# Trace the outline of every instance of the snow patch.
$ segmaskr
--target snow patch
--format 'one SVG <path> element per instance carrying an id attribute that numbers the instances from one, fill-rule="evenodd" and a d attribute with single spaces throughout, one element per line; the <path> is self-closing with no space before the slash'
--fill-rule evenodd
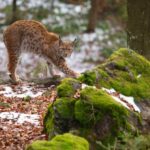
<path id="1" fill-rule="evenodd" d="M 103 87 L 102 90 L 106 91 L 108 94 L 112 96 L 112 98 L 121 104 L 125 107 L 130 110 L 133 110 L 140 113 L 141 112 L 139 107 L 138 107 L 134 101 L 134 98 L 130 96 L 126 96 L 117 92 L 113 89 L 108 89 Z"/>
<path id="2" fill-rule="evenodd" d="M 118 102 L 125 107 L 130 110 L 132 110 L 140 113 L 141 112 L 139 107 L 138 107 L 134 101 L 134 98 L 131 96 L 126 96 L 115 91 L 115 89 L 111 88 L 113 89 L 109 89 L 102 87 L 102 90 L 107 92 L 114 100 Z M 97 88 L 94 86 L 90 86 L 86 84 L 82 84 L 81 87 L 81 89 L 85 89 L 87 87 L 91 87 L 95 89 Z"/>
<path id="3" fill-rule="evenodd" d="M 84 33 L 86 34 L 83 34 L 82 38 L 84 42 L 91 42 L 95 40 L 97 36 L 96 33 L 89 33 L 91 34 Z"/>
<path id="4" fill-rule="evenodd" d="M 122 94 L 120 94 L 120 98 L 125 100 L 132 105 L 135 111 L 140 112 L 141 112 L 138 106 L 135 104 L 134 99 L 134 98 L 130 96 L 126 96 Z"/>
<path id="5" fill-rule="evenodd" d="M 85 89 L 87 87 L 91 87 L 95 89 L 97 88 L 94 86 L 90 86 L 86 84 L 82 84 L 81 87 L 81 89 Z"/>
<path id="6" fill-rule="evenodd" d="M 36 97 L 37 97 L 43 94 L 44 92 L 44 90 L 36 91 L 37 92 L 33 91 L 33 88 L 29 86 L 25 86 L 25 85 L 21 87 L 18 87 L 20 88 L 14 91 L 12 88 L 13 87 L 8 86 L 4 86 L 2 91 L 0 91 L 0 94 L 4 95 L 6 97 L 14 97 L 23 98 L 28 96 L 33 98 Z"/>
<path id="7" fill-rule="evenodd" d="M 112 94 L 117 91 L 113 90 L 115 89 L 107 89 L 103 87 L 102 90 L 106 91 L 107 93 Z"/>
<path id="8" fill-rule="evenodd" d="M 18 124 L 22 124 L 23 123 L 28 122 L 32 124 L 39 125 L 39 119 L 40 119 L 39 115 L 35 114 L 28 114 L 13 112 L 1 112 L 0 114 L 0 118 L 5 119 L 12 120 L 18 123 Z"/>
<path id="9" fill-rule="evenodd" d="M 139 78 L 143 75 L 140 74 L 136 76 L 138 77 L 136 78 Z"/>

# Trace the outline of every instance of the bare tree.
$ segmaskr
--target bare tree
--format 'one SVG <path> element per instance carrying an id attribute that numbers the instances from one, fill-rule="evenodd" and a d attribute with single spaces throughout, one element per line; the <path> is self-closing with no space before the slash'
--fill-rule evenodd
<path id="1" fill-rule="evenodd" d="M 89 13 L 89 17 L 88 24 L 86 32 L 94 32 L 95 30 L 98 18 L 98 16 L 104 9 L 106 4 L 106 0 L 91 0 L 91 8 Z"/>
<path id="2" fill-rule="evenodd" d="M 145 56 L 146 58 L 150 59 L 150 0 L 142 0 L 144 1 L 138 0 L 127 0 L 128 19 L 127 28 L 128 40 L 128 44 L 130 48 Z"/>
<path id="3" fill-rule="evenodd" d="M 10 24 L 11 23 L 12 23 L 16 21 L 18 19 L 17 14 L 17 0 L 13 0 L 12 3 L 12 16 Z"/>

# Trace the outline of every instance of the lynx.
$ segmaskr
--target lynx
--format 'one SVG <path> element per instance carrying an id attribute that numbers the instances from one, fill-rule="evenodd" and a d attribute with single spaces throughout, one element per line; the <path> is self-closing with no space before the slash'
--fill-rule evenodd
<path id="1" fill-rule="evenodd" d="M 8 52 L 8 70 L 10 74 L 10 78 L 12 82 L 16 83 L 20 81 L 17 75 L 16 74 L 16 69 L 19 57 L 22 52 L 29 52 L 37 54 L 46 58 L 49 69 L 52 76 L 54 75 L 53 69 L 53 65 L 55 65 L 60 70 L 68 76 L 77 77 L 79 74 L 75 72 L 68 67 L 64 58 L 70 56 L 73 50 L 75 43 L 75 41 L 71 42 L 72 41 L 62 41 L 60 37 L 56 34 L 48 31 L 45 26 L 44 26 L 39 22 L 32 20 L 19 20 L 21 21 L 17 21 L 9 26 L 4 32 L 3 37 L 4 42 Z"/>

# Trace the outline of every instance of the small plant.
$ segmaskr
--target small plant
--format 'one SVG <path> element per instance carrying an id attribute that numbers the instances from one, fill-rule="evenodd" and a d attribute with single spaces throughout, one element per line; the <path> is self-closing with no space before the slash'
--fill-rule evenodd
<path id="1" fill-rule="evenodd" d="M 119 137 L 115 139 L 114 143 L 112 145 L 108 144 L 108 145 L 103 144 L 103 142 L 102 141 L 98 141 L 96 142 L 101 149 L 104 150 L 146 150 L 150 149 L 150 142 L 149 144 L 150 139 L 150 135 L 133 135 L 130 133 L 125 133 L 123 134 Z"/>
<path id="2" fill-rule="evenodd" d="M 0 102 L 0 106 L 3 107 L 10 107 L 10 105 L 8 103 Z"/>
<path id="3" fill-rule="evenodd" d="M 31 99 L 31 97 L 29 96 L 27 96 L 23 98 L 24 101 L 29 102 Z"/>

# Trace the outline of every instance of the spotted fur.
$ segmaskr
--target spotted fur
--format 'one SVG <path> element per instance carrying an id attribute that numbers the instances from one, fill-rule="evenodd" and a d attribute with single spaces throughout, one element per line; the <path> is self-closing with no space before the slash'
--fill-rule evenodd
<path id="1" fill-rule="evenodd" d="M 37 54 L 46 58 L 47 60 L 48 66 L 49 64 L 51 74 L 53 75 L 52 66 L 53 64 L 59 68 L 62 72 L 69 76 L 77 77 L 77 73 L 76 73 L 67 66 L 65 59 L 65 57 L 70 56 L 73 50 L 74 44 L 74 42 L 66 41 L 62 41 L 57 34 L 50 32 L 48 32 L 46 28 L 40 23 L 36 21 L 30 20 L 19 20 L 21 21 L 17 21 L 8 27 L 4 32 L 3 36 L 4 42 L 8 52 L 8 61 L 9 59 L 8 66 L 8 71 L 10 72 L 10 76 L 12 80 L 12 81 L 16 82 L 18 81 L 17 76 L 15 71 L 17 66 L 17 64 L 19 57 L 22 52 L 29 52 Z"/>

